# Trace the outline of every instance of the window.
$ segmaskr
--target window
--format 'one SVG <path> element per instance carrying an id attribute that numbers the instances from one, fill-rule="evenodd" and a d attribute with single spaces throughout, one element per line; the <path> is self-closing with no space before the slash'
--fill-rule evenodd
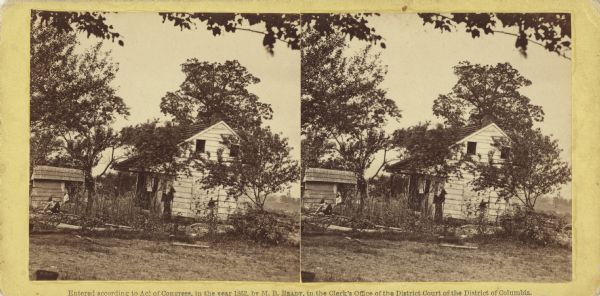
<path id="1" fill-rule="evenodd" d="M 197 153 L 204 153 L 205 151 L 205 140 L 196 140 L 196 144 L 195 151 Z"/>
<path id="2" fill-rule="evenodd" d="M 239 155 L 239 151 L 240 147 L 237 145 L 232 145 L 230 148 L 230 154 L 229 152 L 230 157 L 238 157 Z"/>
<path id="3" fill-rule="evenodd" d="M 500 151 L 500 158 L 503 159 L 508 159 L 510 154 L 510 148 L 508 147 L 502 147 Z"/>
<path id="4" fill-rule="evenodd" d="M 475 155 L 476 153 L 476 149 L 477 143 L 475 142 L 467 142 L 467 155 Z"/>

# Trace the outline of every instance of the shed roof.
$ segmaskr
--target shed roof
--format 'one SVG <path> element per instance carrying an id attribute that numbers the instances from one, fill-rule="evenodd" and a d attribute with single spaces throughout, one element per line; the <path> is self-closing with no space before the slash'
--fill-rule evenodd
<path id="1" fill-rule="evenodd" d="M 48 166 L 34 166 L 31 178 L 33 180 L 52 180 L 63 181 L 80 182 L 84 182 L 84 175 L 83 171 L 78 169 L 58 167 Z"/>
<path id="2" fill-rule="evenodd" d="M 357 180 L 356 175 L 352 172 L 348 171 L 328 169 L 316 168 L 307 168 L 305 172 L 304 181 L 307 182 L 322 182 L 335 183 L 352 184 L 356 184 Z"/>

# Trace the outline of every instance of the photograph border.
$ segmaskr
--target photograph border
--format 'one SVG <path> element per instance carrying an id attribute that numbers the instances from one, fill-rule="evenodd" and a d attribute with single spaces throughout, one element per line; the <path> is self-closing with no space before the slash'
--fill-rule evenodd
<path id="1" fill-rule="evenodd" d="M 410 1 L 310 1 L 306 0 L 290 1 L 264 0 L 260 1 L 207 1 L 203 2 L 113 1 L 24 2 L 8 1 L 1 9 L 0 58 L 0 98 L 1 145 L 0 182 L 0 295 L 71 295 L 68 291 L 147 291 L 151 293 L 165 291 L 233 291 L 238 290 L 270 293 L 275 290 L 280 296 L 283 291 L 307 293 L 313 291 L 349 291 L 354 296 L 376 296 L 378 291 L 394 292 L 393 296 L 404 296 L 401 292 L 446 291 L 528 291 L 533 295 L 600 295 L 600 217 L 599 182 L 600 162 L 593 157 L 600 154 L 599 140 L 595 137 L 600 120 L 600 93 L 600 0 L 517 1 L 447 1 L 424 0 L 416 2 Z M 571 13 L 573 44 L 571 71 L 572 135 L 573 218 L 572 281 L 564 283 L 479 282 L 341 283 L 303 284 L 299 283 L 187 281 L 79 281 L 37 282 L 29 280 L 28 261 L 29 244 L 27 219 L 29 174 L 28 170 L 29 132 L 29 27 L 31 10 L 163 12 L 161 11 L 214 12 L 314 13 L 372 12 L 391 13 L 494 11 L 492 12 L 562 12 Z M 530 295 L 526 294 L 496 294 L 501 295 Z"/>

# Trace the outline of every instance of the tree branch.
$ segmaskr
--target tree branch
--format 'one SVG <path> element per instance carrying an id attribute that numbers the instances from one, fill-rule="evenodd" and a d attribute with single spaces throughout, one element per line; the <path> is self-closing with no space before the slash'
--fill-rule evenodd
<path id="1" fill-rule="evenodd" d="M 519 37 L 517 34 L 504 31 L 500 30 L 491 30 L 495 33 L 499 33 L 512 36 Z M 542 47 L 545 48 L 545 45 L 535 40 L 528 38 L 526 38 L 528 41 L 532 43 Z M 553 51 L 555 52 L 560 56 L 568 60 L 571 60 L 571 58 L 567 56 L 563 53 L 557 51 Z"/>
<path id="2" fill-rule="evenodd" d="M 267 33 L 261 31 L 245 28 L 236 27 L 235 30 L 238 30 L 250 32 L 265 35 L 267 35 Z M 291 44 L 290 42 L 282 39 L 275 36 L 274 37 L 278 40 L 287 43 L 287 44 Z"/>

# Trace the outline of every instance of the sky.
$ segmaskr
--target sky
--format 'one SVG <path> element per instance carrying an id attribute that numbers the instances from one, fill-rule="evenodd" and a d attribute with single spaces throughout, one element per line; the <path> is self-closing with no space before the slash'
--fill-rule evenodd
<path id="1" fill-rule="evenodd" d="M 514 47 L 516 37 L 497 34 L 474 39 L 463 31 L 448 33 L 443 33 L 429 25 L 424 26 L 420 18 L 415 14 L 384 14 L 371 20 L 372 26 L 384 37 L 387 48 L 382 51 L 381 61 L 388 66 L 388 74 L 382 86 L 402 111 L 402 117 L 399 122 L 390 122 L 385 129 L 390 132 L 398 128 L 410 126 L 424 121 L 441 122 L 432 112 L 433 101 L 441 94 L 449 93 L 457 80 L 452 67 L 465 60 L 475 63 L 492 65 L 508 62 L 525 77 L 532 81 L 531 85 L 521 89 L 522 93 L 530 98 L 533 104 L 542 106 L 545 113 L 544 121 L 536 124 L 546 134 L 552 134 L 559 142 L 559 147 L 563 150 L 561 157 L 571 163 L 571 61 L 548 51 L 539 46 L 531 44 L 528 49 L 526 58 Z M 384 159 L 380 153 L 368 173 L 372 175 Z M 563 197 L 570 198 L 572 185 L 568 184 L 560 190 Z M 359 47 L 364 45 L 353 42 L 352 47 Z"/>
<path id="2" fill-rule="evenodd" d="M 294 159 L 300 160 L 300 52 L 292 50 L 278 42 L 274 55 L 270 55 L 262 45 L 262 34 L 241 31 L 216 37 L 202 27 L 196 30 L 183 31 L 169 23 L 162 23 L 162 17 L 155 13 L 138 13 L 122 13 L 107 15 L 107 21 L 123 36 L 124 46 L 119 46 L 116 42 L 104 41 L 104 49 L 111 50 L 112 60 L 120 65 L 113 84 L 118 89 L 117 93 L 129 107 L 131 115 L 127 119 L 119 118 L 114 125 L 115 129 L 157 118 L 165 120 L 170 118 L 160 112 L 159 104 L 161 99 L 167 92 L 178 90 L 184 78 L 180 64 L 193 57 L 201 61 L 218 62 L 236 59 L 252 74 L 260 79 L 260 83 L 250 86 L 249 90 L 257 95 L 262 102 L 271 104 L 273 111 L 273 119 L 265 123 L 276 132 L 282 133 L 289 141 Z M 88 46 L 98 41 L 96 38 L 79 35 L 82 47 Z M 105 167 L 109 153 L 94 170 L 99 172 Z M 299 184 L 293 184 L 291 191 L 292 196 L 299 196 Z"/>
<path id="3" fill-rule="evenodd" d="M 115 128 L 147 121 L 153 118 L 167 119 L 159 110 L 160 99 L 166 92 L 177 90 L 184 77 L 179 67 L 186 59 L 197 58 L 201 61 L 222 62 L 229 59 L 236 59 L 254 75 L 261 79 L 260 83 L 249 88 L 264 102 L 271 104 L 274 111 L 274 118 L 266 123 L 289 139 L 294 159 L 300 159 L 300 52 L 290 49 L 280 42 L 276 43 L 275 53 L 272 57 L 262 46 L 262 35 L 243 31 L 215 37 L 201 26 L 196 30 L 182 31 L 171 24 L 162 23 L 162 18 L 154 13 L 120 13 L 107 16 L 108 22 L 124 37 L 125 47 L 106 40 L 105 48 L 112 51 L 113 60 L 119 64 L 119 71 L 114 82 L 119 94 L 130 108 L 131 115 L 126 119 L 117 120 Z M 383 14 L 370 19 L 370 23 L 385 40 L 387 48 L 382 51 L 382 63 L 388 66 L 388 74 L 382 86 L 402 111 L 402 117 L 399 122 L 389 122 L 385 129 L 389 132 L 425 121 L 440 122 L 432 113 L 433 100 L 439 95 L 449 93 L 457 79 L 451 68 L 466 59 L 472 63 L 493 64 L 508 62 L 525 77 L 532 81 L 532 85 L 520 90 L 535 103 L 543 107 L 545 114 L 544 122 L 537 124 L 546 134 L 552 134 L 559 142 L 564 160 L 571 162 L 571 62 L 536 45 L 529 45 L 527 58 L 514 47 L 515 37 L 503 35 L 484 36 L 474 39 L 469 34 L 462 32 L 443 33 L 429 25 L 424 26 L 417 14 Z M 383 160 L 380 153 L 367 173 L 372 175 Z M 571 188 L 569 183 L 561 190 L 564 197 L 571 197 Z M 83 46 L 98 41 L 81 36 L 80 40 Z M 292 195 L 299 196 L 299 184 L 293 184 Z M 354 41 L 350 45 L 356 49 L 366 44 Z"/>

